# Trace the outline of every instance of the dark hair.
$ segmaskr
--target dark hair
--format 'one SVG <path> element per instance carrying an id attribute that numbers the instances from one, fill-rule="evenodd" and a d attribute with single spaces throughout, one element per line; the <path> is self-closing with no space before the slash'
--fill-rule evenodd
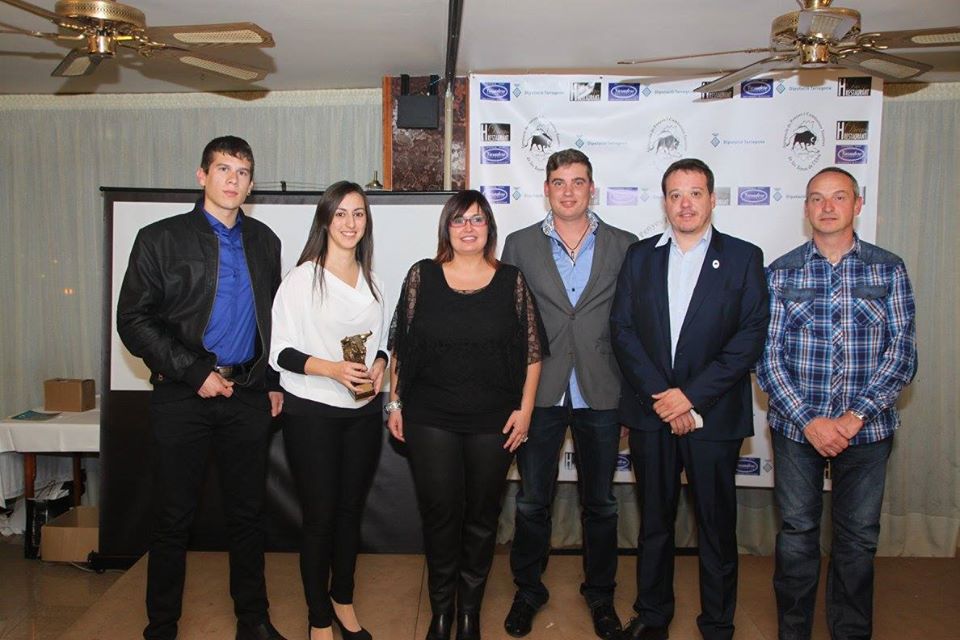
<path id="1" fill-rule="evenodd" d="M 855 198 L 860 198 L 860 189 L 857 179 L 850 173 L 842 168 L 831 166 L 822 169 L 813 175 L 808 182 L 806 186 L 806 191 L 808 192 L 814 179 L 825 173 L 836 173 L 846 176 L 851 182 Z"/>
<path id="2" fill-rule="evenodd" d="M 208 172 L 210 165 L 213 161 L 214 154 L 218 152 L 228 155 L 246 160 L 250 162 L 250 172 L 252 180 L 254 172 L 254 158 L 252 150 L 250 146 L 244 139 L 234 136 L 227 136 L 216 137 L 208 143 L 203 151 L 200 168 L 206 173 Z"/>
<path id="3" fill-rule="evenodd" d="M 574 164 L 582 164 L 586 166 L 589 181 L 593 182 L 592 164 L 586 154 L 578 150 L 570 148 L 553 153 L 548 159 L 546 166 L 546 176 L 545 180 L 549 181 L 551 173 L 562 167 Z"/>
<path id="4" fill-rule="evenodd" d="M 361 268 L 364 277 L 375 299 L 380 300 L 380 296 L 372 280 L 373 234 L 373 221 L 368 200 L 362 188 L 356 182 L 340 181 L 329 186 L 323 193 L 317 206 L 312 226 L 302 252 L 297 262 L 297 266 L 309 261 L 315 262 L 318 267 L 315 271 L 315 285 L 322 295 L 323 285 L 323 266 L 328 253 L 329 240 L 328 231 L 335 212 L 346 196 L 352 193 L 360 195 L 366 215 L 364 234 L 355 248 L 355 257 Z"/>
<path id="5" fill-rule="evenodd" d="M 491 206 L 486 198 L 481 192 L 474 190 L 462 190 L 453 195 L 444 206 L 440 216 L 438 232 L 438 244 L 435 262 L 441 264 L 451 261 L 454 255 L 449 229 L 451 221 L 456 217 L 464 215 L 475 203 L 487 220 L 487 238 L 483 253 L 484 259 L 492 265 L 496 265 L 495 253 L 497 244 L 497 230 L 496 223 Z"/>
<path id="6" fill-rule="evenodd" d="M 701 160 L 694 158 L 685 158 L 676 161 L 669 166 L 663 175 L 661 183 L 661 189 L 664 196 L 666 195 L 666 183 L 669 176 L 674 173 L 680 171 L 700 173 L 706 177 L 708 193 L 711 194 L 714 192 L 714 174 L 707 164 Z"/>

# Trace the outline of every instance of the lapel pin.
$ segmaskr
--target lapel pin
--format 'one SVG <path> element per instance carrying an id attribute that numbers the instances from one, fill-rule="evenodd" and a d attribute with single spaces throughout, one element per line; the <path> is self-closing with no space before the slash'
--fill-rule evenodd
<path id="1" fill-rule="evenodd" d="M 720 265 L 720 264 L 719 260 L 715 259 L 712 263 L 712 267 L 715 269 L 718 269 Z"/>

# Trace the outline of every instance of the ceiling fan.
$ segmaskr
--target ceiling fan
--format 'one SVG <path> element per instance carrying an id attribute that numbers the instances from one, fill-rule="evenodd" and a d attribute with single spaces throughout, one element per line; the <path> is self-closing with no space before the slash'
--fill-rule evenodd
<path id="1" fill-rule="evenodd" d="M 699 92 L 713 92 L 729 89 L 739 82 L 753 77 L 775 68 L 813 68 L 831 65 L 854 69 L 868 75 L 876 76 L 889 80 L 900 81 L 914 77 L 931 69 L 931 65 L 885 53 L 887 49 L 960 46 L 960 26 L 868 33 L 861 33 L 859 12 L 852 9 L 831 6 L 833 0 L 796 0 L 801 10 L 790 12 L 776 18 L 771 25 L 770 47 L 658 58 L 619 61 L 618 64 L 640 64 L 739 53 L 771 53 L 769 57 L 727 74 L 695 90 Z"/>
<path id="2" fill-rule="evenodd" d="M 188 65 L 243 81 L 261 80 L 267 75 L 267 70 L 210 56 L 205 49 L 241 46 L 274 47 L 274 41 L 271 34 L 255 24 L 247 22 L 214 24 L 147 27 L 144 13 L 134 7 L 110 0 L 59 0 L 52 11 L 22 0 L 0 0 L 5 3 L 47 19 L 59 27 L 59 33 L 47 33 L 29 30 L 0 22 L 0 34 L 16 34 L 57 41 L 74 41 L 81 44 L 68 53 L 54 70 L 52 76 L 69 77 L 91 75 L 103 60 L 116 56 L 121 46 L 132 49 L 145 58 L 171 58 Z"/>

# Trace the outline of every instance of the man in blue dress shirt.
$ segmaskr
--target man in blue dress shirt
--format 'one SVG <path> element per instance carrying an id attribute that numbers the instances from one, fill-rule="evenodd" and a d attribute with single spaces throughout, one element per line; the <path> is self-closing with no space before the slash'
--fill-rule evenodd
<path id="1" fill-rule="evenodd" d="M 535 296 L 550 342 L 550 355 L 543 363 L 528 440 L 517 452 L 521 489 L 517 496 L 516 527 L 511 553 L 511 567 L 518 592 L 505 622 L 506 631 L 517 638 L 530 632 L 536 611 L 548 601 L 549 593 L 541 578 L 547 563 L 551 538 L 551 511 L 558 470 L 558 458 L 569 426 L 574 442 L 582 511 L 584 581 L 580 586 L 599 638 L 611 638 L 622 627 L 613 605 L 617 559 L 617 504 L 612 491 L 620 438 L 617 409 L 620 393 L 620 375 L 610 347 L 609 316 L 617 273 L 627 247 L 638 239 L 634 234 L 606 224 L 589 206 L 595 191 L 591 164 L 585 153 L 569 148 L 552 154 L 547 162 L 544 192 L 551 208 L 544 220 L 512 234 L 505 241 L 502 260 L 520 268 Z"/>
<path id="2" fill-rule="evenodd" d="M 142 358 L 151 371 L 150 423 L 155 457 L 155 527 L 149 550 L 146 606 L 149 620 L 143 638 L 162 640 L 175 639 L 181 612 L 187 543 L 211 449 L 215 454 L 229 537 L 230 589 L 238 622 L 236 640 L 277 640 L 283 637 L 270 625 L 264 579 L 264 534 L 261 520 L 271 422 L 283 406 L 277 378 L 267 370 L 272 301 L 280 281 L 280 240 L 266 225 L 244 216 L 240 207 L 253 187 L 254 157 L 248 144 L 240 138 L 227 136 L 213 139 L 204 150 L 197 178 L 204 192 L 193 211 L 159 221 L 141 229 L 135 241 L 119 297 L 117 313 L 118 333 L 130 353 Z"/>
<path id="3" fill-rule="evenodd" d="M 834 640 L 872 637 L 874 558 L 878 541 L 886 465 L 899 419 L 894 403 L 916 372 L 915 302 L 905 266 L 900 257 L 861 240 L 853 230 L 863 202 L 856 179 L 844 169 L 829 166 L 812 177 L 807 186 L 804 212 L 813 232 L 812 239 L 772 263 L 768 269 L 771 317 L 767 345 L 757 369 L 759 385 L 770 395 L 768 419 L 772 434 L 775 469 L 775 494 L 782 520 L 776 543 L 775 589 L 781 640 L 809 640 L 820 570 L 820 530 L 824 469 L 831 467 L 833 537 L 827 576 L 826 605 L 829 632 Z"/>

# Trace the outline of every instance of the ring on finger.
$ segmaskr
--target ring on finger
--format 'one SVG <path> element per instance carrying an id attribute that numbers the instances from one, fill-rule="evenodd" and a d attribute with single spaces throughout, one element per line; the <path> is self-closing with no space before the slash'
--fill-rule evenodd
<path id="1" fill-rule="evenodd" d="M 529 439 L 529 437 L 527 436 L 523 436 L 521 440 L 521 443 L 526 443 Z"/>

